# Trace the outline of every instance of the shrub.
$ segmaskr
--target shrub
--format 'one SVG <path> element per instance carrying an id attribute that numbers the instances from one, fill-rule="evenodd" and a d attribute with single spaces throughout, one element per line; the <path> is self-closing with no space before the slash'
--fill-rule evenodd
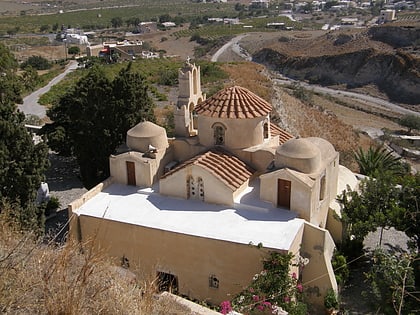
<path id="1" fill-rule="evenodd" d="M 47 59 L 40 56 L 30 56 L 27 61 L 23 62 L 20 67 L 22 68 L 20 69 L 24 69 L 29 66 L 33 67 L 34 69 L 41 70 L 46 70 L 51 68 L 53 66 L 52 65 Z"/>
<path id="2" fill-rule="evenodd" d="M 332 261 L 332 264 L 334 271 L 336 279 L 338 285 L 343 285 L 348 278 L 349 274 L 349 269 L 347 264 L 346 257 L 336 251 L 334 254 Z"/>
<path id="3" fill-rule="evenodd" d="M 334 290 L 333 289 L 329 289 L 327 292 L 326 296 L 324 298 L 324 305 L 327 310 L 332 309 L 338 309 L 339 305 L 339 302 L 338 297 Z"/>
<path id="4" fill-rule="evenodd" d="M 290 314 L 299 315 L 303 315 L 307 314 L 307 306 L 302 302 L 303 298 L 303 286 L 299 282 L 295 273 L 289 275 L 289 269 L 292 258 L 291 254 L 284 255 L 273 251 L 268 258 L 263 261 L 263 271 L 255 275 L 250 285 L 236 296 L 232 301 L 233 309 L 246 314 L 256 314 L 266 312 L 270 314 L 274 311 L 281 309 L 285 310 Z"/>

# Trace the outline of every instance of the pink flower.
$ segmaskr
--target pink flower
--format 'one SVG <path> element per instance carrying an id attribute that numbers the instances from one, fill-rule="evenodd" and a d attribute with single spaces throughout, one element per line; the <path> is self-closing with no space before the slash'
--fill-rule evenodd
<path id="1" fill-rule="evenodd" d="M 285 298 L 284 296 L 284 302 L 289 303 L 290 301 L 290 297 L 286 296 Z"/>
<path id="2" fill-rule="evenodd" d="M 295 272 L 293 272 L 292 277 L 293 279 L 297 279 L 297 276 Z"/>
<path id="3" fill-rule="evenodd" d="M 225 315 L 231 312 L 232 310 L 232 305 L 231 307 L 230 301 L 223 301 L 220 306 L 220 312 Z"/>
<path id="4" fill-rule="evenodd" d="M 298 291 L 301 293 L 303 292 L 303 288 L 302 284 L 299 284 L 296 286 Z"/>
<path id="5" fill-rule="evenodd" d="M 259 296 L 255 295 L 252 296 L 253 301 L 259 301 Z"/>
<path id="6" fill-rule="evenodd" d="M 258 305 L 257 308 L 258 309 L 261 311 L 265 310 L 264 309 L 264 306 L 262 305 Z"/>
<path id="7" fill-rule="evenodd" d="M 252 288 L 253 287 L 249 288 L 249 290 L 252 294 L 254 291 L 254 289 Z"/>

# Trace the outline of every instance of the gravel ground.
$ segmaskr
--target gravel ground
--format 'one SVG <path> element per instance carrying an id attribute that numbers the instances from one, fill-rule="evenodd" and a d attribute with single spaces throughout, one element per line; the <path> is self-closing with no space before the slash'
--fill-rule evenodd
<path id="1" fill-rule="evenodd" d="M 50 194 L 58 198 L 61 206 L 57 211 L 57 215 L 48 219 L 46 223 L 46 233 L 49 238 L 54 238 L 59 241 L 63 241 L 68 231 L 68 218 L 67 205 L 84 194 L 87 190 L 82 184 L 78 176 L 79 174 L 79 170 L 76 161 L 72 158 L 63 157 L 51 152 L 49 156 L 51 165 L 46 173 L 47 181 L 50 190 Z"/>

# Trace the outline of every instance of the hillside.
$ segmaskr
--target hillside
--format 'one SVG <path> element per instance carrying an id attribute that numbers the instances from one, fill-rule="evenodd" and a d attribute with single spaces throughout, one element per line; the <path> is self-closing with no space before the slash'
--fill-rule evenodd
<path id="1" fill-rule="evenodd" d="M 343 85 L 347 88 L 358 88 L 373 84 L 378 91 L 392 101 L 405 104 L 418 105 L 420 97 L 420 60 L 418 54 L 418 42 L 420 38 L 420 27 L 394 27 L 375 27 L 368 30 L 344 30 L 325 33 L 317 32 L 285 32 L 274 34 L 257 34 L 249 35 L 241 41 L 241 45 L 252 54 L 253 60 L 294 79 L 303 80 L 322 85 Z"/>

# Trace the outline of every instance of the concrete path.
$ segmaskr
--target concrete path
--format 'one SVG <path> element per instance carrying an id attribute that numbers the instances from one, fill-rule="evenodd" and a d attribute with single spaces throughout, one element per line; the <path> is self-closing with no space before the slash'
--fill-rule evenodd
<path id="1" fill-rule="evenodd" d="M 77 68 L 77 61 L 71 60 L 67 66 L 65 71 L 54 78 L 45 86 L 39 89 L 31 94 L 27 96 L 23 99 L 23 104 L 18 106 L 19 110 L 23 112 L 26 115 L 34 115 L 40 118 L 44 118 L 46 115 L 46 108 L 38 103 L 39 97 L 43 94 L 49 91 L 51 87 L 59 82 L 70 72 Z"/>

